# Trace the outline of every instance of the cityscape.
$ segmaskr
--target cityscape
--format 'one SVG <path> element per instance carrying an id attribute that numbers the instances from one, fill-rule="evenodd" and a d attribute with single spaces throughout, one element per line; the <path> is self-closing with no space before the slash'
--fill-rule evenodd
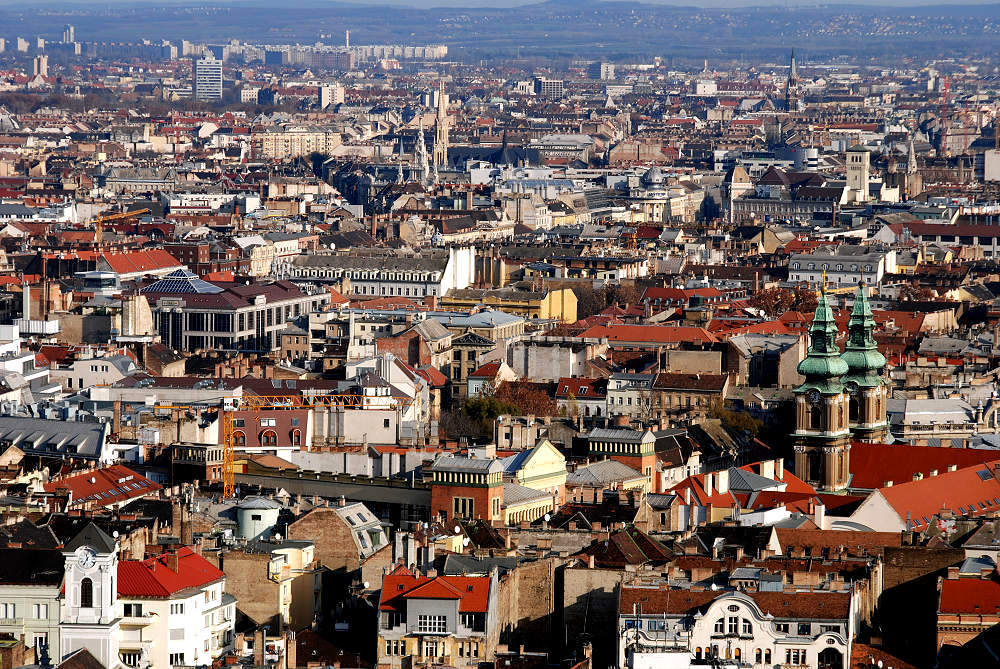
<path id="1" fill-rule="evenodd" d="M 671 4 L 593 0 L 516 0 L 485 7 L 452 0 L 364 3 L 262 0 L 80 3 L 52 0 L 0 8 L 0 669 L 1000 669 L 1000 5 Z"/>

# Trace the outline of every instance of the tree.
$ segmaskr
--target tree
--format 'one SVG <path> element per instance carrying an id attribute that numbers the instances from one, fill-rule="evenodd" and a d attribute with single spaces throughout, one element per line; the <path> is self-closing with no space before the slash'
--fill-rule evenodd
<path id="1" fill-rule="evenodd" d="M 809 289 L 797 288 L 794 291 L 794 300 L 791 308 L 804 314 L 809 314 L 815 312 L 818 303 L 818 299 L 815 291 Z"/>
<path id="2" fill-rule="evenodd" d="M 795 301 L 795 294 L 791 291 L 776 287 L 765 289 L 754 294 L 747 301 L 749 305 L 759 310 L 769 319 L 773 319 L 792 308 Z"/>
<path id="3" fill-rule="evenodd" d="M 520 415 L 551 416 L 556 414 L 557 410 L 555 401 L 545 392 L 539 389 L 535 384 L 520 382 L 502 382 L 494 392 L 494 398 L 516 410 L 508 412 Z"/>
<path id="4" fill-rule="evenodd" d="M 610 283 L 597 290 L 576 286 L 573 290 L 577 298 L 577 313 L 579 320 L 598 313 L 617 303 L 623 306 L 635 304 L 639 301 L 640 295 L 639 289 L 633 284 L 615 283 Z"/>
<path id="5" fill-rule="evenodd" d="M 744 432 L 752 437 L 756 437 L 763 426 L 763 422 L 744 412 L 738 412 L 725 408 L 723 401 L 715 398 L 710 405 L 707 415 L 712 418 L 718 418 L 725 427 L 735 432 Z"/>
<path id="6" fill-rule="evenodd" d="M 498 416 L 508 414 L 519 414 L 519 409 L 514 405 L 504 401 L 496 397 L 480 395 L 467 400 L 462 409 L 462 413 L 469 418 L 480 423 L 492 423 Z"/>

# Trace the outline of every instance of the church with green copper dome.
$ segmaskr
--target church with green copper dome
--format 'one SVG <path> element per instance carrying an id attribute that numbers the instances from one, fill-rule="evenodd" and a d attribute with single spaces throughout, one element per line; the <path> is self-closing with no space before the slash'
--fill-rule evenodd
<path id="1" fill-rule="evenodd" d="M 874 338 L 875 323 L 863 284 L 858 289 L 848 327 L 848 342 L 843 353 L 836 342 L 839 332 L 825 290 L 820 294 L 809 334 L 810 341 L 806 357 L 799 364 L 797 370 L 805 379 L 795 390 L 795 430 L 792 434 L 795 456 L 795 474 L 820 490 L 831 491 L 845 490 L 850 482 L 849 454 L 852 440 L 881 441 L 886 435 L 886 387 L 883 377 L 886 359 L 877 349 Z"/>

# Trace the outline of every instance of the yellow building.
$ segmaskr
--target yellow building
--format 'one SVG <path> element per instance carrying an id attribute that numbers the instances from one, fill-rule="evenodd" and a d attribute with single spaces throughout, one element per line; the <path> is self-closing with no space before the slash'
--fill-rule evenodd
<path id="1" fill-rule="evenodd" d="M 538 320 L 554 320 L 569 323 L 577 321 L 577 299 L 572 290 L 567 288 L 534 290 L 525 290 L 501 289 L 496 290 L 467 288 L 451 291 L 441 298 L 440 307 L 449 310 L 469 310 L 477 307 L 488 306 L 529 319 Z"/>
<path id="2" fill-rule="evenodd" d="M 534 448 L 516 453 L 500 460 L 504 467 L 504 480 L 518 485 L 547 493 L 554 497 L 559 505 L 565 501 L 565 488 L 567 476 L 565 456 L 546 439 L 542 439 Z"/>

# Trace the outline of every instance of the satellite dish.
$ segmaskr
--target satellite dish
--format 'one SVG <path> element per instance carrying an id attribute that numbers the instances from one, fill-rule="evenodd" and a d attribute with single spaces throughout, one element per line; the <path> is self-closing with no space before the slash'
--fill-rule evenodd
<path id="1" fill-rule="evenodd" d="M 116 531 L 113 531 L 112 536 L 112 537 L 116 539 L 119 537 L 119 533 L 116 529 Z"/>
<path id="2" fill-rule="evenodd" d="M 363 584 L 364 589 L 368 589 L 370 586 L 369 582 L 367 581 L 366 580 Z"/>
<path id="3" fill-rule="evenodd" d="M 427 522 L 423 522 L 423 524 L 422 524 L 424 529 L 428 529 L 429 525 Z"/>
<path id="4" fill-rule="evenodd" d="M 551 515 L 547 513 L 544 516 L 544 520 L 547 522 L 551 520 Z"/>
<path id="5" fill-rule="evenodd" d="M 464 537 L 462 541 L 463 545 L 464 546 L 468 546 L 470 542 L 469 538 L 468 537 Z"/>
<path id="6" fill-rule="evenodd" d="M 461 532 L 461 528 L 458 524 L 454 527 L 454 531 L 456 534 L 460 534 Z"/>
<path id="7" fill-rule="evenodd" d="M 883 666 L 883 661 L 881 660 L 880 659 L 877 663 L 878 667 L 881 669 Z"/>

